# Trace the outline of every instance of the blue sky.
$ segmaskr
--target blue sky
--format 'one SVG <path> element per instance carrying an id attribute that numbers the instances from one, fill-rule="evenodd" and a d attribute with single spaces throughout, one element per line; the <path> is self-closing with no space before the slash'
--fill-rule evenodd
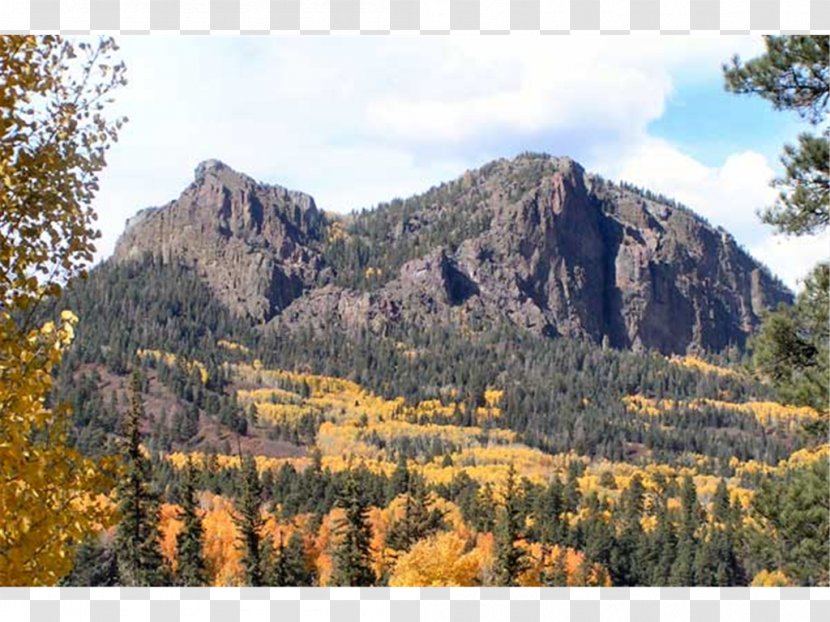
<path id="1" fill-rule="evenodd" d="M 719 76 L 715 74 L 712 79 L 685 82 L 682 75 L 678 77 L 673 94 L 668 97 L 664 114 L 649 124 L 648 130 L 652 135 L 666 139 L 707 166 L 718 166 L 738 147 L 755 151 L 762 154 L 772 162 L 777 162 L 782 144 L 792 142 L 794 138 L 805 126 L 794 112 L 775 111 L 769 102 L 759 97 L 729 93 L 723 87 Z"/>
<path id="2" fill-rule="evenodd" d="M 187 186 L 199 161 L 215 157 L 256 178 L 313 194 L 319 207 L 338 213 L 417 193 L 498 157 L 512 157 L 525 149 L 570 156 L 611 180 L 623 179 L 676 198 L 727 230 L 793 287 L 816 261 L 827 255 L 828 239 L 779 239 L 754 214 L 775 197 L 768 183 L 777 171 L 780 146 L 801 128 L 794 115 L 772 111 L 766 101 L 724 93 L 720 65 L 735 53 L 750 58 L 764 49 L 760 38 L 711 36 L 661 37 L 654 35 L 611 37 L 592 33 L 565 37 L 452 35 L 447 37 L 127 37 L 120 41 L 130 83 L 117 98 L 116 109 L 131 118 L 112 150 L 96 202 L 103 234 L 98 257 L 108 256 L 128 217 L 138 209 L 171 201 Z"/>

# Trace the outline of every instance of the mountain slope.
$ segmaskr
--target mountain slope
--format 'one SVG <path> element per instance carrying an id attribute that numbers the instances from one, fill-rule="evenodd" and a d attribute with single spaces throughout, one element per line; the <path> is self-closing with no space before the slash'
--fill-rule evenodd
<path id="1" fill-rule="evenodd" d="M 712 227 L 684 207 L 588 174 L 571 159 L 527 154 L 511 160 L 499 160 L 421 195 L 342 218 L 324 215 L 308 195 L 258 183 L 214 160 L 199 165 L 195 180 L 177 200 L 132 219 L 114 254 L 119 263 L 148 253 L 169 262 L 173 257 L 195 268 L 223 303 L 237 314 L 281 330 L 343 328 L 354 335 L 365 329 L 381 333 L 394 323 L 422 327 L 444 325 L 473 330 L 505 320 L 534 334 L 587 338 L 621 348 L 654 349 L 667 354 L 699 349 L 715 351 L 743 343 L 756 325 L 763 310 L 791 300 L 791 294 L 721 230 Z"/>

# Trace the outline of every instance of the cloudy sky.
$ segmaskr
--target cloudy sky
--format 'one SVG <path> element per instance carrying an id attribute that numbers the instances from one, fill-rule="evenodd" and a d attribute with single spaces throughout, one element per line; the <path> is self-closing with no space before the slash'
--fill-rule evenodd
<path id="1" fill-rule="evenodd" d="M 564 36 L 312 37 L 130 37 L 119 40 L 130 83 L 119 94 L 114 110 L 131 118 L 110 154 L 96 203 L 103 233 L 98 256 L 109 256 L 126 218 L 142 207 L 162 204 L 180 195 L 200 161 L 214 157 L 255 178 L 312 194 L 323 209 L 342 212 L 417 193 L 489 161 L 529 150 L 574 157 L 588 170 L 614 180 L 622 179 L 673 197 L 734 234 L 737 240 L 792 287 L 829 251 L 830 238 L 780 239 L 755 214 L 776 195 L 767 183 L 779 172 L 779 148 L 804 128 L 793 113 L 774 112 L 766 101 L 724 93 L 720 65 L 736 52 L 747 59 L 763 51 L 761 39 L 730 36 L 601 36 L 593 34 Z"/>

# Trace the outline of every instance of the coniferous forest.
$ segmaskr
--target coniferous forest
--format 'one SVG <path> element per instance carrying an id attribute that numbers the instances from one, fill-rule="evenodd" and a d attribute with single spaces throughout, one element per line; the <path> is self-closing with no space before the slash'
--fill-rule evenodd
<path id="1" fill-rule="evenodd" d="M 825 523 L 816 512 L 827 496 L 827 451 L 818 414 L 810 408 L 782 405 L 770 384 L 755 380 L 738 350 L 707 360 L 618 351 L 582 341 L 527 336 L 506 325 L 466 336 L 451 330 L 403 330 L 385 335 L 259 334 L 219 305 L 191 269 L 147 259 L 127 265 L 105 264 L 67 291 L 61 303 L 85 319 L 58 373 L 54 400 L 73 404 L 72 442 L 83 452 L 96 457 L 126 450 L 127 468 L 114 499 L 123 519 L 80 546 L 65 584 L 424 585 L 814 585 L 827 583 Z M 128 519 L 144 537 L 133 548 L 120 544 Z"/>
<path id="2" fill-rule="evenodd" d="M 531 152 L 493 162 L 415 196 L 346 215 L 326 213 L 307 194 L 256 181 L 216 160 L 204 161 L 179 199 L 131 217 L 111 257 L 91 267 L 99 233 L 92 204 L 106 157 L 127 119 L 107 116 L 111 96 L 127 83 L 115 42 L 14 35 L 0 40 L 0 585 L 145 586 L 830 586 L 830 318 L 830 263 L 820 260 L 795 294 L 724 231 L 664 195 L 588 173 L 572 159 Z M 735 57 L 722 73 L 727 91 L 766 99 L 818 129 L 784 148 L 778 198 L 760 217 L 779 232 L 796 236 L 826 231 L 830 218 L 828 36 L 765 37 L 765 53 L 747 62 Z"/>

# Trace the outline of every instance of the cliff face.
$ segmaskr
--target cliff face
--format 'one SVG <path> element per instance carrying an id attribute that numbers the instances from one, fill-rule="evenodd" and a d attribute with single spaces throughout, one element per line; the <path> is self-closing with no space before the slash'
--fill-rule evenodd
<path id="1" fill-rule="evenodd" d="M 353 220 L 325 218 L 308 195 L 260 184 L 213 160 L 199 166 L 195 181 L 176 201 L 133 218 L 116 249 L 116 261 L 150 252 L 167 260 L 175 257 L 196 268 L 220 299 L 235 312 L 283 331 L 302 328 L 382 331 L 391 322 L 423 326 L 451 323 L 480 329 L 504 319 L 534 333 L 588 338 L 624 348 L 652 348 L 668 354 L 695 349 L 719 350 L 731 344 L 741 344 L 758 323 L 760 311 L 791 299 L 791 294 L 768 274 L 723 231 L 715 229 L 686 209 L 585 173 L 575 161 L 544 156 L 525 156 L 493 163 L 413 199 L 382 206 Z M 366 281 L 366 274 L 384 275 Z"/>
<path id="2" fill-rule="evenodd" d="M 113 253 L 117 262 L 149 253 L 168 261 L 174 257 L 197 270 L 224 304 L 237 313 L 262 323 L 278 314 L 316 282 L 323 268 L 321 256 L 313 247 L 325 230 L 325 219 L 310 196 L 275 186 L 263 185 L 215 160 L 209 160 L 197 166 L 194 181 L 177 200 L 162 207 L 143 210 L 129 222 Z"/>

